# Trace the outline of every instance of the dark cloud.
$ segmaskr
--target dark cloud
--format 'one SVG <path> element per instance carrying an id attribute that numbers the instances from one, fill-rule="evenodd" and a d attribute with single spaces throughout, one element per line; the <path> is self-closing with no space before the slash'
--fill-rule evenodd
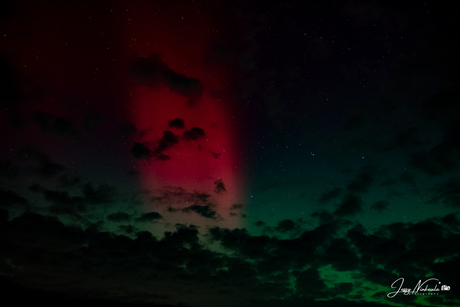
<path id="1" fill-rule="evenodd" d="M 83 186 L 83 194 L 86 202 L 93 205 L 107 204 L 112 203 L 116 194 L 116 188 L 103 183 L 96 188 L 94 188 L 92 184 L 88 183 Z"/>
<path id="2" fill-rule="evenodd" d="M 183 139 L 188 140 L 197 140 L 205 136 L 205 133 L 203 129 L 196 127 L 194 127 L 184 132 L 183 133 Z"/>
<path id="3" fill-rule="evenodd" d="M 446 206 L 456 208 L 460 207 L 460 181 L 456 178 L 450 178 L 448 181 L 432 189 L 432 191 L 434 194 L 431 199 L 428 200 L 427 203 L 437 205 L 442 204 Z"/>
<path id="4" fill-rule="evenodd" d="M 61 222 L 55 218 L 51 217 L 47 217 L 33 213 L 26 213 L 13 219 L 5 228 L 5 234 L 0 237 L 4 245 L 5 239 L 9 237 L 15 241 L 9 241 L 16 246 L 21 246 L 27 250 L 32 251 L 36 249 L 41 249 L 61 253 L 77 249 L 84 241 L 84 236 L 83 231 L 79 228 L 66 226 Z M 28 260 L 20 256 L 17 260 L 22 261 Z"/>
<path id="5" fill-rule="evenodd" d="M 119 222 L 129 221 L 131 218 L 132 217 L 128 214 L 124 212 L 115 212 L 117 213 L 112 213 L 107 216 L 108 221 Z"/>
<path id="6" fill-rule="evenodd" d="M 76 196 L 70 196 L 68 192 L 64 191 L 53 191 L 44 189 L 43 192 L 45 200 L 51 203 L 51 205 L 49 208 L 49 212 L 55 214 L 68 215 L 77 216 L 81 212 L 87 212 L 87 205 L 84 201 L 82 197 Z"/>
<path id="7" fill-rule="evenodd" d="M 269 249 L 271 246 L 271 239 L 266 236 L 250 236 L 246 229 L 223 229 L 218 227 L 214 227 L 209 230 L 211 237 L 214 241 L 220 241 L 221 245 L 226 248 L 230 250 L 237 251 L 241 255 L 252 258 L 258 258 L 263 257 L 264 254 L 268 253 Z"/>
<path id="8" fill-rule="evenodd" d="M 30 186 L 29 189 L 29 190 L 34 192 L 37 193 L 43 191 L 44 189 L 41 185 L 37 184 L 34 184 Z"/>
<path id="9" fill-rule="evenodd" d="M 360 173 L 357 177 L 352 180 L 346 187 L 349 192 L 354 193 L 363 193 L 367 192 L 373 181 L 373 177 L 368 173 Z"/>
<path id="10" fill-rule="evenodd" d="M 460 258 L 457 253 L 457 256 L 454 256 L 447 260 L 437 263 L 433 265 L 432 271 L 435 276 L 442 276 L 442 283 L 447 285 L 451 287 L 451 292 L 452 289 L 460 287 L 460 283 L 458 280 L 458 274 L 454 274 L 460 269 Z M 459 304 L 460 296 L 456 291 L 447 297 L 443 297 L 443 304 L 454 306 Z"/>
<path id="11" fill-rule="evenodd" d="M 280 221 L 275 228 L 275 230 L 281 233 L 286 233 L 291 232 L 295 230 L 298 230 L 298 226 L 294 221 L 289 219 L 285 219 L 285 220 Z"/>
<path id="12" fill-rule="evenodd" d="M 37 174 L 42 177 L 47 179 L 53 177 L 66 171 L 66 167 L 60 164 L 53 162 L 50 157 L 43 153 L 39 150 L 35 148 L 30 147 L 19 151 L 18 158 L 25 164 L 32 164 L 26 168 L 30 172 Z"/>
<path id="13" fill-rule="evenodd" d="M 135 60 L 131 65 L 131 69 L 132 75 L 138 82 L 154 87 L 160 84 L 164 84 L 169 87 L 171 91 L 177 93 L 182 96 L 189 97 L 189 106 L 195 106 L 202 93 L 202 83 L 198 80 L 178 73 L 169 68 L 167 64 L 163 62 L 163 61 L 157 53 L 151 53 L 149 57 L 141 57 Z"/>
<path id="14" fill-rule="evenodd" d="M 237 204 L 233 204 L 230 209 L 231 210 L 240 210 L 244 208 L 246 206 L 243 204 L 239 203 Z"/>
<path id="15" fill-rule="evenodd" d="M 149 212 L 144 214 L 142 214 L 138 219 L 137 217 L 136 221 L 141 222 L 153 222 L 163 218 L 158 212 Z"/>
<path id="16" fill-rule="evenodd" d="M 458 212 L 457 214 L 453 213 L 451 213 L 444 216 L 439 219 L 439 223 L 440 223 L 446 227 L 453 230 L 458 232 L 460 227 L 460 220 L 458 217 Z"/>
<path id="17" fill-rule="evenodd" d="M 156 154 L 160 154 L 165 150 L 172 146 L 173 145 L 178 143 L 179 141 L 179 136 L 174 135 L 171 131 L 164 131 L 163 134 L 162 138 L 161 138 L 157 147 L 154 152 Z"/>
<path id="18" fill-rule="evenodd" d="M 190 200 L 196 203 L 208 203 L 211 195 L 210 195 L 206 193 L 195 192 L 191 194 L 190 195 Z"/>
<path id="19" fill-rule="evenodd" d="M 39 184 L 35 184 L 29 187 L 30 190 L 36 193 L 40 193 L 44 196 L 44 200 L 51 204 L 48 208 L 51 213 L 56 214 L 78 216 L 82 213 L 87 212 L 90 207 L 104 205 L 112 203 L 116 194 L 116 190 L 115 188 L 105 184 L 99 185 L 98 187 L 94 188 L 92 184 L 88 183 L 81 186 L 81 196 L 71 196 L 68 191 L 51 190 L 43 187 Z"/>
<path id="20" fill-rule="evenodd" d="M 216 152 L 210 149 L 209 150 L 209 151 L 213 157 L 217 159 L 217 157 L 218 159 L 221 153 L 220 152 Z"/>
<path id="21" fill-rule="evenodd" d="M 430 175 L 435 175 L 435 176 L 450 172 L 457 168 L 458 164 L 455 155 L 454 149 L 446 144 L 442 144 L 437 146 L 426 152 L 427 151 L 422 152 L 422 151 L 414 153 L 410 158 L 409 162 L 413 167 L 422 171 Z"/>
<path id="22" fill-rule="evenodd" d="M 134 158 L 139 159 L 147 159 L 151 158 L 153 154 L 151 150 L 144 144 L 137 142 L 136 142 L 132 148 L 132 151 Z"/>
<path id="23" fill-rule="evenodd" d="M 68 191 L 56 191 L 47 189 L 37 184 L 30 186 L 29 189 L 34 192 L 43 194 L 45 201 L 51 203 L 51 206 L 48 208 L 51 213 L 56 214 L 70 215 L 75 216 L 82 212 L 86 212 L 88 208 L 87 204 L 81 196 L 70 196 Z"/>
<path id="24" fill-rule="evenodd" d="M 342 193 L 344 191 L 340 188 L 335 188 L 331 190 L 320 195 L 319 201 L 322 203 L 326 203 L 329 202 L 329 201 L 339 197 Z"/>
<path id="25" fill-rule="evenodd" d="M 170 156 L 168 155 L 162 154 L 164 153 L 158 153 L 160 154 L 156 154 L 155 157 L 157 160 L 162 161 L 166 161 L 170 160 Z"/>
<path id="26" fill-rule="evenodd" d="M 56 282 L 66 280 L 66 287 L 59 287 L 60 293 L 71 293 L 77 297 L 98 298 L 94 294 L 104 290 L 106 294 L 118 293 L 117 301 L 129 303 L 135 296 L 137 302 L 153 303 L 162 302 L 184 302 L 183 292 L 179 298 L 173 286 L 179 283 L 196 284 L 200 289 L 211 281 L 216 288 L 204 290 L 215 296 L 226 295 L 218 289 L 227 289 L 232 296 L 244 289 L 240 298 L 246 300 L 245 293 L 249 292 L 252 299 L 257 298 L 266 305 L 285 306 L 286 300 L 276 303 L 278 298 L 285 297 L 292 303 L 298 298 L 298 307 L 305 303 L 307 299 L 325 298 L 325 303 L 318 306 L 346 305 L 354 300 L 364 299 L 363 293 L 357 293 L 355 298 L 348 297 L 351 290 L 370 281 L 391 291 L 390 284 L 401 275 L 405 277 L 408 283 L 422 279 L 428 271 L 445 284 L 453 287 L 458 285 L 456 273 L 459 250 L 457 235 L 441 224 L 441 220 L 452 220 L 452 216 L 415 223 L 394 223 L 369 231 L 358 223 L 345 231 L 338 221 L 322 223 L 318 226 L 302 232 L 290 239 L 282 239 L 276 236 L 253 236 L 244 229 L 210 228 L 207 232 L 210 240 L 230 252 L 231 256 L 224 253 L 209 250 L 199 239 L 200 232 L 198 226 L 177 224 L 174 231 L 166 231 L 161 241 L 146 231 L 138 232 L 134 225 L 120 225 L 117 230 L 130 236 L 125 236 L 103 231 L 97 227 L 89 227 L 85 230 L 79 227 L 65 225 L 55 218 L 29 213 L 10 220 L 1 219 L 0 245 L 9 262 L 0 266 L 4 273 L 7 269 L 11 276 L 21 275 L 20 281 L 28 280 L 31 288 L 57 292 Z M 320 273 L 320 268 L 330 267 L 338 271 L 360 271 L 345 283 Z M 278 222 L 278 229 L 288 232 L 295 229 L 295 222 L 290 219 Z M 441 297 L 446 304 L 455 305 L 458 294 Z M 338 295 L 348 298 L 340 302 L 331 299 Z M 161 291 L 154 290 L 161 281 Z M 110 285 L 103 283 L 108 278 Z M 326 286 L 326 279 L 332 286 Z"/>
<path id="27" fill-rule="evenodd" d="M 21 206 L 28 206 L 29 203 L 27 199 L 19 195 L 15 192 L 10 190 L 5 190 L 1 188 L 0 189 L 0 206 L 3 207 L 9 208 L 17 206 L 23 207 Z"/>
<path id="28" fill-rule="evenodd" d="M 130 235 L 134 233 L 136 230 L 136 228 L 131 225 L 122 225 L 118 226 L 119 231 Z"/>
<path id="29" fill-rule="evenodd" d="M 177 209 L 170 207 L 168 209 L 169 212 L 175 212 L 179 211 L 187 213 L 194 212 L 198 214 L 203 217 L 210 219 L 219 219 L 220 217 L 218 213 L 214 210 L 213 209 L 214 205 L 210 204 L 206 204 L 208 205 L 192 205 L 181 209 Z"/>
<path id="30" fill-rule="evenodd" d="M 135 143 L 132 149 L 133 156 L 137 159 L 147 159 L 154 158 L 161 161 L 166 161 L 170 159 L 170 156 L 164 154 L 163 152 L 175 144 L 179 143 L 179 136 L 174 135 L 171 131 L 164 131 L 162 138 L 158 142 L 156 148 L 152 149 L 148 148 L 153 145 L 149 142 L 140 143 L 138 142 Z"/>
<path id="31" fill-rule="evenodd" d="M 113 288 L 116 283 L 122 285 L 123 289 L 128 291 L 121 300 L 117 298 L 117 303 L 131 301 L 131 291 L 137 292 L 135 284 L 130 284 L 127 272 L 136 268 L 141 268 L 146 261 L 162 276 L 174 279 L 174 273 L 185 260 L 190 268 L 201 265 L 200 258 L 206 261 L 213 260 L 197 250 L 196 254 L 185 250 L 177 254 L 184 244 L 198 244 L 197 231 L 194 227 L 178 226 L 177 232 L 166 233 L 162 244 L 148 232 L 139 232 L 136 239 L 131 239 L 124 236 L 118 236 L 93 230 L 84 231 L 79 228 L 65 226 L 56 219 L 44 217 L 40 215 L 30 214 L 21 216 L 6 224 L 0 236 L 0 242 L 8 249 L 3 249 L 13 260 L 14 266 L 12 274 L 16 276 L 16 271 L 25 268 L 31 269 L 35 268 L 38 274 L 31 273 L 28 277 L 31 281 L 28 285 L 33 289 L 50 291 L 50 297 L 56 297 L 58 289 L 53 286 L 57 280 L 68 280 L 69 273 L 74 276 L 83 279 L 76 289 L 71 286 L 67 286 L 59 290 L 60 294 L 66 296 L 71 293 L 78 299 L 83 297 L 97 298 L 97 293 L 93 292 L 95 284 L 87 283 L 89 279 L 102 281 L 104 275 L 113 277 L 118 281 L 106 288 Z M 142 301 L 152 303 L 158 299 L 164 299 L 170 296 L 152 295 L 151 288 L 155 288 L 155 282 L 149 281 L 149 276 L 136 275 L 149 285 L 136 295 L 138 299 L 142 296 Z M 127 267 L 121 269 L 123 263 L 128 255 L 135 256 Z M 133 234 L 133 227 L 129 225 L 119 228 L 127 233 Z M 23 251 L 34 254 L 35 260 L 31 261 L 28 257 L 20 256 Z M 103 259 L 107 262 L 100 266 L 85 260 L 90 258 L 97 262 Z M 39 282 L 35 285 L 34 280 L 39 280 L 44 277 L 47 282 Z M 156 260 L 148 260 L 153 250 Z M 154 273 L 153 278 L 159 280 L 163 278 Z M 82 266 L 90 265 L 85 271 Z M 110 267 L 120 267 L 113 271 Z M 179 257 L 173 256 L 175 252 Z M 75 270 L 74 265 L 80 269 Z M 102 288 L 98 290 L 106 292 Z M 34 293 L 29 290 L 27 293 Z M 52 260 L 48 258 L 52 255 Z M 53 302 L 52 298 L 49 303 Z"/>
<path id="32" fill-rule="evenodd" d="M 176 224 L 176 232 L 165 232 L 165 240 L 169 242 L 172 246 L 178 247 L 190 244 L 194 245 L 198 244 L 199 240 L 198 235 L 198 230 L 196 226 L 192 225 L 189 226 L 181 224 Z"/>
<path id="33" fill-rule="evenodd" d="M 55 116 L 41 111 L 37 111 L 33 113 L 32 118 L 39 124 L 41 131 L 49 132 L 57 136 L 69 136 L 67 137 L 75 136 L 78 134 L 74 127 L 72 122 L 59 116 Z"/>
<path id="34" fill-rule="evenodd" d="M 58 179 L 58 183 L 61 187 L 66 188 L 74 187 L 78 185 L 81 181 L 81 179 L 80 178 L 73 175 L 68 174 L 64 173 Z"/>
<path id="35" fill-rule="evenodd" d="M 389 202 L 387 201 L 378 201 L 372 205 L 371 208 L 379 212 L 382 212 L 386 210 L 389 205 Z"/>
<path id="36" fill-rule="evenodd" d="M 364 211 L 363 210 L 362 205 L 363 207 L 363 202 L 361 198 L 354 194 L 346 194 L 342 199 L 342 201 L 338 208 L 334 211 L 334 214 L 341 217 L 348 216 L 353 216 L 360 212 Z"/>
<path id="37" fill-rule="evenodd" d="M 266 223 L 262 221 L 258 221 L 254 223 L 255 226 L 260 227 L 265 227 L 266 225 Z"/>
<path id="38" fill-rule="evenodd" d="M 222 179 L 219 179 L 215 181 L 214 184 L 215 185 L 214 192 L 219 194 L 224 192 L 228 192 L 227 191 L 223 182 Z"/>
<path id="39" fill-rule="evenodd" d="M 318 211 L 320 212 L 315 212 L 310 215 L 313 217 L 318 217 L 321 224 L 326 224 L 335 222 L 336 220 L 335 216 L 330 213 L 331 212 L 323 211 Z"/>
<path id="40" fill-rule="evenodd" d="M 359 269 L 359 259 L 355 251 L 351 247 L 347 239 L 344 238 L 332 239 L 327 245 L 324 245 L 324 251 L 322 254 L 322 260 L 326 263 L 331 264 L 336 270 L 341 271 L 349 271 L 355 269 Z"/>
<path id="41" fill-rule="evenodd" d="M 180 129 L 184 129 L 185 125 L 184 124 L 184 120 L 179 118 L 175 118 L 174 120 L 170 121 L 169 122 L 168 127 L 174 127 Z"/>
<path id="42" fill-rule="evenodd" d="M 460 150 L 460 143 L 458 140 L 458 135 L 460 132 L 460 125 L 451 127 L 445 130 L 443 141 L 434 147 L 427 151 L 418 151 L 411 156 L 409 161 L 412 166 L 430 175 L 439 175 L 451 172 L 458 169 L 458 165 L 460 161 L 458 153 Z"/>
<path id="43" fill-rule="evenodd" d="M 206 205 L 210 204 L 211 195 L 209 194 L 196 191 L 192 192 L 189 192 L 184 189 L 180 187 L 167 187 L 161 191 L 161 196 L 152 196 L 151 201 L 155 203 L 159 203 L 167 205 L 174 203 L 184 205 L 190 204 L 201 205 Z"/>

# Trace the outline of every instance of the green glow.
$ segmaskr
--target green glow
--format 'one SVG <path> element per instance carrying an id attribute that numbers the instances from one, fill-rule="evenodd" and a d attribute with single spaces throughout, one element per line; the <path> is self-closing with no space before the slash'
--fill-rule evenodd
<path id="1" fill-rule="evenodd" d="M 297 293 L 297 289 L 296 285 L 297 279 L 292 273 L 292 269 L 289 273 L 289 279 L 290 287 L 289 287 L 292 291 L 293 294 L 296 294 Z"/>

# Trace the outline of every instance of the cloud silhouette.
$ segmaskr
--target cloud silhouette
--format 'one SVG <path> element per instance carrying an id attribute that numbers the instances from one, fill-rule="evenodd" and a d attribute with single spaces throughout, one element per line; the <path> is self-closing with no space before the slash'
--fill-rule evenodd
<path id="1" fill-rule="evenodd" d="M 149 57 L 138 57 L 131 65 L 131 73 L 137 82 L 153 87 L 157 86 L 160 84 L 164 84 L 169 87 L 170 90 L 181 95 L 189 98 L 188 106 L 196 106 L 200 97 L 201 97 L 203 89 L 202 83 L 198 79 L 192 78 L 176 72 L 170 68 L 168 66 L 160 57 L 157 53 L 151 53 Z"/>

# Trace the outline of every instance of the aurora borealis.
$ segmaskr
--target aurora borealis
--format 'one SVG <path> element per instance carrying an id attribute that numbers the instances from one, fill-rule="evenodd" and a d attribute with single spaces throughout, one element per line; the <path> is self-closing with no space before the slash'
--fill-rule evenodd
<path id="1" fill-rule="evenodd" d="M 0 290 L 5 301 L 52 306 L 94 304 L 117 306 L 264 306 L 459 306 L 460 283 L 457 276 L 460 260 L 460 202 L 459 81 L 458 14 L 452 1 L 187 1 L 5 1 L 0 7 L 0 126 Z"/>

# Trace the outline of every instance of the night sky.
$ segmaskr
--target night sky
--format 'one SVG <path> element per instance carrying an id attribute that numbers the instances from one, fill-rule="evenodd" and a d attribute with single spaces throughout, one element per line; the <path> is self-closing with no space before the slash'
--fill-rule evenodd
<path id="1" fill-rule="evenodd" d="M 458 11 L 455 1 L 242 1 L 142 1 L 3 1 L 0 7 L 0 287 L 1 300 L 52 306 L 94 304 L 113 306 L 252 307 L 305 306 L 460 306 L 460 55 Z"/>

